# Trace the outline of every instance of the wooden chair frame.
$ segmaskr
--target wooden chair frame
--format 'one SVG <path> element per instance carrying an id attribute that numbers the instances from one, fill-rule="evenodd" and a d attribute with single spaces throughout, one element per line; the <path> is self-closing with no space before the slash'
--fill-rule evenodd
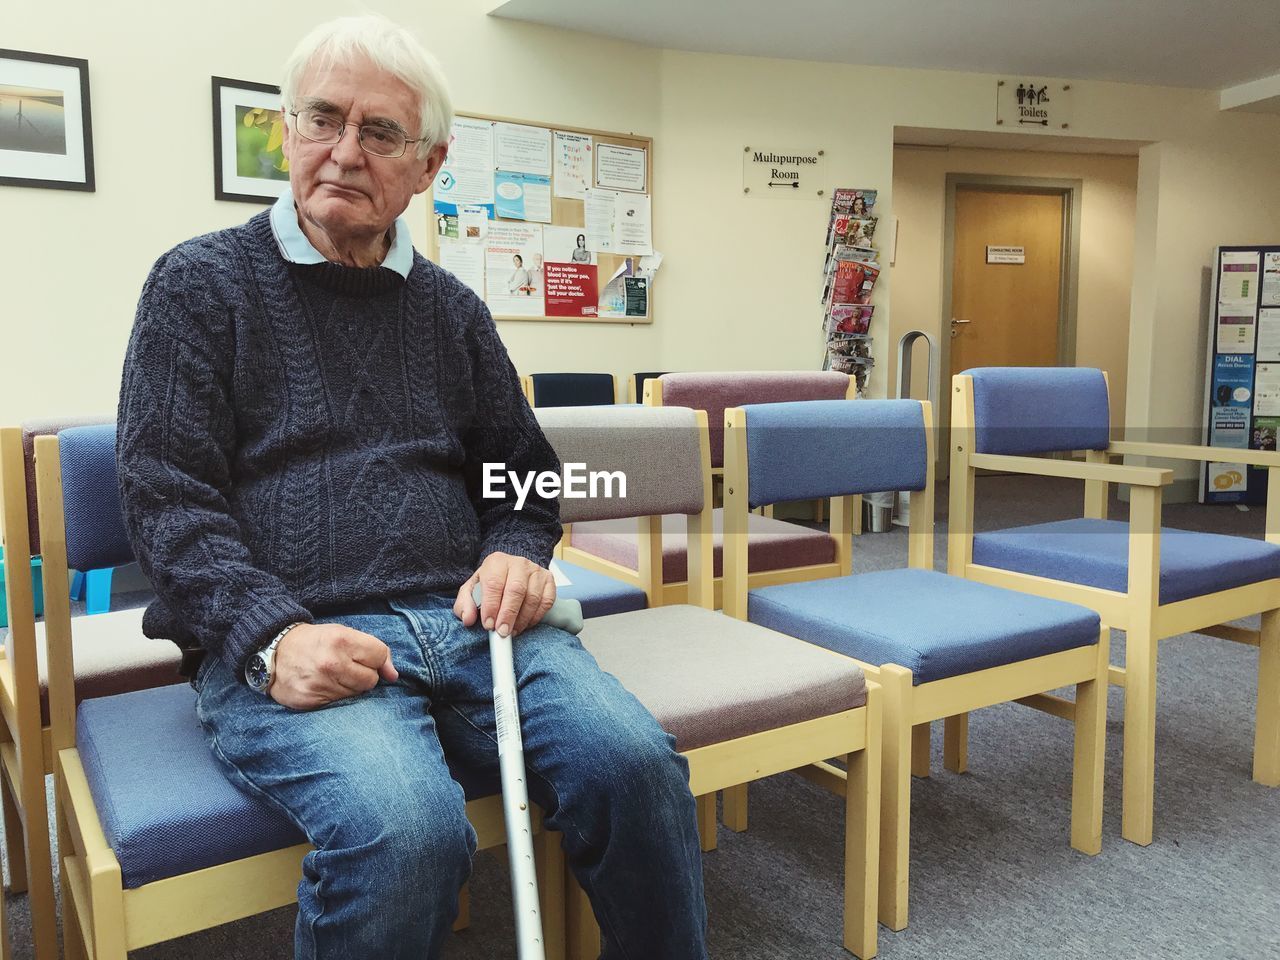
<path id="1" fill-rule="evenodd" d="M 54 771 L 51 729 L 42 724 L 36 648 L 35 618 L 30 568 L 29 516 L 21 428 L 0 428 L 0 488 L 3 492 L 3 515 L 0 521 L 3 535 L 5 580 L 12 645 L 12 660 L 0 644 L 0 787 L 12 893 L 28 892 L 35 960 L 54 960 L 58 957 L 56 904 L 53 886 L 45 775 Z M 69 608 L 69 595 L 65 589 L 45 589 L 46 619 L 59 604 Z M 61 582 L 44 564 L 41 572 L 46 585 L 67 582 L 64 562 Z M 8 959 L 9 946 L 7 936 L 0 936 L 0 958 Z"/>
<path id="2" fill-rule="evenodd" d="M 852 787 L 845 792 L 845 876 L 843 942 L 846 948 L 863 960 L 876 955 L 878 935 L 875 916 L 877 899 L 879 844 L 881 692 L 876 684 L 869 681 L 866 706 L 683 752 L 690 766 L 690 789 L 696 800 L 702 850 L 715 849 L 717 791 L 835 757 L 845 758 Z M 701 436 L 704 511 L 688 517 L 688 546 L 691 604 L 712 610 L 712 511 L 710 454 L 707 412 L 696 411 Z M 565 871 L 567 960 L 595 960 L 601 949 L 600 932 L 585 894 L 570 872 Z"/>
<path id="3" fill-rule="evenodd" d="M 125 889 L 120 864 L 103 830 L 75 742 L 75 703 L 69 598 L 66 591 L 53 591 L 45 598 L 52 747 L 57 760 L 54 771 L 56 820 L 61 873 L 64 944 L 68 960 L 125 960 L 129 951 L 295 903 L 303 856 L 312 848 L 306 843 Z M 57 436 L 37 438 L 37 485 L 44 565 L 52 582 L 66 581 L 67 565 L 63 496 Z M 563 860 L 556 835 L 541 829 L 540 817 L 535 818 L 535 849 L 538 856 L 545 938 L 548 958 L 563 958 L 564 942 Z M 466 812 L 478 834 L 478 849 L 490 849 L 506 843 L 501 797 L 493 796 L 467 802 Z M 20 608 L 21 619 L 15 619 L 15 658 L 21 666 L 18 690 L 35 702 L 35 639 L 30 605 Z M 26 518 L 6 481 L 3 530 L 16 541 L 26 539 Z M 14 451 L 21 457 L 20 432 L 8 428 L 0 432 L 7 481 Z M 466 924 L 468 910 L 464 892 L 456 928 Z"/>
<path id="4" fill-rule="evenodd" d="M 928 777 L 931 721 L 966 714 L 974 709 L 1013 701 L 1045 710 L 1045 691 L 1075 684 L 1078 697 L 1069 712 L 1055 707 L 1049 711 L 1074 721 L 1071 846 L 1091 856 L 1101 850 L 1108 632 L 1104 627 L 1097 644 L 915 685 L 910 670 L 897 664 L 876 665 L 854 660 L 882 688 L 883 722 L 879 905 L 879 921 L 895 931 L 907 926 L 908 908 L 911 776 Z M 749 500 L 746 410 L 735 408 L 726 411 L 726 613 L 747 621 L 746 519 Z M 923 489 L 910 494 L 908 567 L 933 571 L 934 543 L 934 439 L 931 404 L 922 400 L 923 429 L 926 435 L 926 481 Z M 805 775 L 837 793 L 845 792 L 848 772 L 828 763 L 816 763 Z M 745 827 L 746 790 L 738 788 L 742 795 L 734 798 L 733 810 Z M 833 513 L 850 508 L 841 504 L 853 497 L 832 498 Z M 948 768 L 955 747 L 948 741 Z M 731 807 L 726 799 L 726 821 Z"/>
<path id="5" fill-rule="evenodd" d="M 566 561 L 619 580 L 644 590 L 650 607 L 690 602 L 688 580 L 664 583 L 662 567 L 663 559 L 661 517 L 639 518 L 638 570 L 596 556 L 572 545 L 572 525 L 565 524 L 556 555 Z M 835 558 L 832 562 L 750 573 L 750 588 L 820 579 L 849 573 L 850 537 L 861 532 L 861 497 L 846 498 L 848 507 L 838 517 L 833 503 L 829 527 L 830 535 L 835 541 Z M 644 404 L 663 407 L 662 380 L 655 378 L 646 380 L 644 386 Z M 713 577 L 714 609 L 721 609 L 723 602 L 723 577 Z M 723 487 L 724 468 L 710 467 L 713 503 L 717 487 Z M 846 398 L 856 399 L 856 381 L 850 376 Z M 772 505 L 761 509 L 763 515 L 772 516 Z"/>
<path id="6" fill-rule="evenodd" d="M 1079 604 L 1096 610 L 1106 626 L 1126 631 L 1126 667 L 1110 667 L 1110 683 L 1125 687 L 1122 836 L 1142 846 L 1153 840 L 1157 647 L 1160 640 L 1192 631 L 1260 648 L 1253 779 L 1264 786 L 1280 786 L 1280 579 L 1273 579 L 1167 604 L 1159 603 L 1160 538 L 1163 489 L 1174 479 L 1170 469 L 1114 464 L 1111 457 L 1126 456 L 1201 462 L 1226 459 L 1268 469 L 1269 493 L 1266 510 L 1266 542 L 1280 545 L 1280 453 L 1161 443 L 1112 441 L 1104 451 L 1086 451 L 1086 462 L 1038 457 L 974 453 L 975 419 L 972 377 L 963 374 L 953 377 L 948 568 L 952 574 L 985 583 Z M 1128 578 L 1126 592 L 1107 590 L 975 564 L 973 560 L 974 482 L 977 468 L 1017 474 L 1062 477 L 1085 481 L 1084 517 L 1105 520 L 1111 483 L 1130 484 Z M 1230 620 L 1261 613 L 1261 631 L 1228 626 Z M 964 717 L 957 717 L 954 737 L 962 743 Z"/>

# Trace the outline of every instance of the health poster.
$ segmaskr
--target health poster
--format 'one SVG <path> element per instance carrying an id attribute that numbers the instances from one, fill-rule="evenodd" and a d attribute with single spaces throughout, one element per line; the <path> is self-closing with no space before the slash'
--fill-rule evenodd
<path id="1" fill-rule="evenodd" d="M 1254 368 L 1252 356 L 1241 354 L 1216 356 L 1214 364 L 1213 387 L 1210 400 L 1212 407 L 1239 406 L 1247 409 L 1251 405 Z"/>

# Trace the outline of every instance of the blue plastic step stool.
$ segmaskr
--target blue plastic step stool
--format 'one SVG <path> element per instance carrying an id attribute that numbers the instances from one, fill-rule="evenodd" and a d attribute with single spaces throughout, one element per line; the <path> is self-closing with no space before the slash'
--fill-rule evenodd
<path id="1" fill-rule="evenodd" d="M 84 598 L 86 606 L 86 614 L 90 615 L 110 612 L 111 592 L 113 568 L 104 568 L 84 572 L 78 571 L 74 573 L 70 594 L 72 601 Z"/>
<path id="2" fill-rule="evenodd" d="M 34 556 L 31 560 L 31 570 L 34 610 L 35 616 L 43 615 L 42 559 Z M 7 610 L 7 593 L 5 586 L 3 565 L 0 565 L 0 627 L 8 627 Z M 3 548 L 0 546 L 0 561 L 3 561 Z"/>

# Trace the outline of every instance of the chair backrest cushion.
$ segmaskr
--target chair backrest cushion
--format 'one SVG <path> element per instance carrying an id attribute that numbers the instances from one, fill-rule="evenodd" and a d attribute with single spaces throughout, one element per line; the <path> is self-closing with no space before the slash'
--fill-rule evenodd
<path id="1" fill-rule="evenodd" d="M 973 378 L 975 433 L 974 452 L 997 454 L 1031 454 L 1061 451 L 1106 449 L 1110 441 L 1110 422 L 1107 387 L 1102 371 L 1093 368 L 990 367 L 967 370 L 963 373 Z"/>
<path id="2" fill-rule="evenodd" d="M 592 472 L 621 472 L 625 477 L 626 498 L 618 496 L 620 485 L 614 481 L 610 497 L 607 486 L 603 481 L 595 483 L 595 497 L 590 482 L 581 482 L 588 495 L 583 497 L 569 496 L 562 490 L 560 498 L 562 523 L 638 517 L 676 513 L 690 514 L 702 512 L 704 505 L 700 434 L 695 411 L 686 408 L 633 406 L 543 408 L 534 410 L 543 430 L 567 472 L 573 464 L 581 477 L 589 477 Z"/>
<path id="3" fill-rule="evenodd" d="M 533 388 L 533 406 L 538 407 L 554 407 L 614 404 L 616 399 L 614 393 L 614 382 L 612 374 L 588 373 L 539 373 L 530 375 Z"/>
<path id="4" fill-rule="evenodd" d="M 71 427 L 95 424 L 114 423 L 114 416 L 107 414 L 101 415 L 42 418 L 25 422 L 21 425 L 26 481 L 30 552 L 34 555 L 40 552 L 34 448 L 35 439 L 40 436 L 57 435 L 60 431 Z"/>
<path id="5" fill-rule="evenodd" d="M 752 507 L 785 501 L 899 490 L 923 490 L 928 479 L 927 446 L 921 402 L 912 400 L 829 400 L 788 403 L 773 403 L 745 406 L 746 442 L 748 457 L 749 501 Z"/>
<path id="6" fill-rule="evenodd" d="M 133 562 L 134 555 L 126 533 L 120 504 L 115 455 L 116 425 L 112 424 L 69 428 L 58 433 L 63 490 L 68 566 L 79 571 L 124 565 Z"/>
<path id="7" fill-rule="evenodd" d="M 810 400 L 838 400 L 846 397 L 850 376 L 834 371 L 766 371 L 762 372 L 713 372 L 664 374 L 661 378 L 664 404 L 704 410 L 708 413 L 712 467 L 723 467 L 724 410 L 745 405 Z"/>

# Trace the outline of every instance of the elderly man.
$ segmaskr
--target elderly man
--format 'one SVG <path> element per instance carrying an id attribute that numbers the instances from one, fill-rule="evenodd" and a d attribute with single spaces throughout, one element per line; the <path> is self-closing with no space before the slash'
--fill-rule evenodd
<path id="1" fill-rule="evenodd" d="M 286 65 L 283 89 L 291 193 L 243 225 L 184 242 L 159 259 L 144 287 L 124 369 L 117 443 L 122 502 L 137 556 L 157 591 L 143 628 L 203 656 L 193 680 L 209 745 L 235 781 L 292 817 L 317 849 L 303 861 L 295 957 L 381 960 L 438 957 L 476 848 L 457 776 L 496 785 L 495 721 L 484 624 L 518 636 L 515 650 L 530 791 L 563 837 L 570 865 L 591 897 L 610 958 L 705 958 L 705 916 L 695 818 L 684 761 L 650 715 L 566 633 L 538 622 L 555 597 L 547 565 L 559 533 L 557 503 L 533 495 L 525 504 L 480 498 L 483 463 L 495 460 L 523 473 L 557 468 L 485 306 L 458 280 L 415 253 L 402 214 L 413 195 L 426 191 L 444 159 L 451 122 L 450 98 L 435 63 L 405 31 L 373 17 L 336 20 L 308 34 Z M 484 588 L 481 612 L 469 596 L 477 581 Z"/>

